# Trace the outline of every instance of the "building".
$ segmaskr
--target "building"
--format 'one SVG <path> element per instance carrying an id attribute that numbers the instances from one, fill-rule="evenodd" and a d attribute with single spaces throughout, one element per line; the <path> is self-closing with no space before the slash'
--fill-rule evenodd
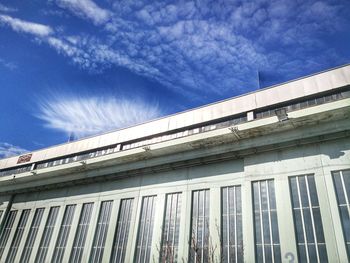
<path id="1" fill-rule="evenodd" d="M 350 65 L 348 65 L 293 81 L 124 129 L 40 150 L 25 155 L 0 160 L 0 262 L 251 262 L 348 262 L 350 254 Z"/>

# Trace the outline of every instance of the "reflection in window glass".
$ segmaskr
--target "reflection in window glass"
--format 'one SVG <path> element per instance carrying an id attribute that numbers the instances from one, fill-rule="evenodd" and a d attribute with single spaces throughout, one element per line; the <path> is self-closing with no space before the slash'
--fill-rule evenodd
<path id="1" fill-rule="evenodd" d="M 15 259 L 23 234 L 25 228 L 27 223 L 30 212 L 30 211 L 28 208 L 27 210 L 23 210 L 17 227 L 16 231 L 11 244 L 10 249 L 7 256 L 6 262 L 12 263 Z"/>
<path id="2" fill-rule="evenodd" d="M 150 262 L 150 256 L 152 241 L 154 221 L 155 208 L 155 204 L 156 196 L 145 196 L 142 201 L 141 215 L 138 232 L 136 251 L 135 262 L 137 263 L 146 262 Z"/>
<path id="3" fill-rule="evenodd" d="M 241 186 L 234 186 L 232 187 L 224 187 L 222 190 L 222 243 L 222 262 L 243 262 L 243 246 L 242 223 L 241 193 Z"/>
<path id="4" fill-rule="evenodd" d="M 112 256 L 110 261 L 113 263 L 123 263 L 125 258 L 126 249 L 127 245 L 130 226 L 132 213 L 133 203 L 133 199 L 125 199 L 121 201 L 118 216 L 118 218 L 115 236 L 114 238 L 114 242 Z"/>
<path id="5" fill-rule="evenodd" d="M 70 258 L 70 262 L 78 263 L 81 262 L 82 256 L 89 227 L 92 214 L 93 207 L 93 203 L 84 203 L 82 207 L 81 214 L 79 220 L 71 253 Z"/>
<path id="6" fill-rule="evenodd" d="M 52 260 L 52 262 L 57 263 L 62 262 L 67 243 L 69 236 L 72 223 L 76 206 L 77 205 L 68 205 L 67 207 L 66 205 L 65 213 L 63 218 L 58 236 L 56 243 Z"/>
<path id="7" fill-rule="evenodd" d="M 162 235 L 162 239 L 161 262 L 169 262 L 173 263 L 177 262 L 178 247 L 179 237 L 180 219 L 181 209 L 181 193 L 173 193 L 167 195 L 166 200 L 166 207 Z"/>
<path id="8" fill-rule="evenodd" d="M 30 230 L 28 234 L 26 242 L 22 253 L 20 262 L 23 263 L 29 262 L 29 261 L 32 251 L 37 234 L 42 218 L 44 212 L 44 208 L 39 208 L 37 209 L 36 209 L 35 213 L 31 226 Z"/>
<path id="9" fill-rule="evenodd" d="M 47 220 L 42 237 L 40 243 L 36 257 L 35 261 L 36 263 L 40 263 L 45 262 L 45 260 L 48 250 L 50 243 L 57 218 L 57 216 L 59 211 L 59 207 L 51 207 Z"/>
<path id="10" fill-rule="evenodd" d="M 113 202 L 114 201 L 105 201 L 101 203 L 101 206 L 99 215 L 97 225 L 95 232 L 94 239 L 89 262 L 92 263 L 97 263 L 102 262 L 102 259 L 105 246 L 105 243 L 108 231 L 109 224 Z"/>
<path id="11" fill-rule="evenodd" d="M 296 233 L 299 262 L 327 262 L 327 254 L 319 205 L 315 181 L 313 175 L 306 175 L 302 176 L 290 177 L 290 183 L 294 221 Z"/>
<path id="12" fill-rule="evenodd" d="M 253 182 L 253 198 L 254 222 L 255 240 L 256 262 L 281 262 L 281 257 L 279 236 L 277 214 L 275 197 L 274 180 L 264 180 L 260 181 Z"/>
<path id="13" fill-rule="evenodd" d="M 192 208 L 191 229 L 190 252 L 190 262 L 196 263 L 198 262 L 200 263 L 209 262 L 209 236 L 210 238 L 209 229 L 209 190 L 200 190 L 198 191 L 193 191 L 192 196 Z"/>
<path id="14" fill-rule="evenodd" d="M 350 205 L 349 201 L 350 197 L 350 170 L 346 170 L 333 173 L 333 177 L 337 198 L 338 204 L 341 220 L 344 237 L 346 244 L 348 255 L 350 261 Z"/>

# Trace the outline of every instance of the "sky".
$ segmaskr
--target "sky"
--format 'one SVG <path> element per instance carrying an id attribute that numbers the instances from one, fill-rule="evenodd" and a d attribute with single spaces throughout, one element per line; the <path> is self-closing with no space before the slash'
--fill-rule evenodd
<path id="1" fill-rule="evenodd" d="M 0 0 L 0 158 L 7 157 L 66 142 L 71 136 L 77 139 L 118 129 L 242 94 L 348 63 L 350 62 L 350 0 L 344 0 L 257 0 L 253 1 L 221 0 L 174 1 L 90 0 Z"/>

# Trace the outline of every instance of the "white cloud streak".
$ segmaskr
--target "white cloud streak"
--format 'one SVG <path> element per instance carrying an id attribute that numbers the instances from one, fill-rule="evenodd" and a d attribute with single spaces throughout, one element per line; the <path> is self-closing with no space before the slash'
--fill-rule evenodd
<path id="1" fill-rule="evenodd" d="M 13 30 L 18 32 L 27 33 L 37 36 L 42 37 L 47 36 L 53 33 L 53 31 L 51 27 L 42 24 L 30 22 L 15 18 L 12 17 L 7 15 L 0 15 L 0 24 L 4 24 L 10 26 Z"/>
<path id="2" fill-rule="evenodd" d="M 90 0 L 56 0 L 57 4 L 61 7 L 69 10 L 75 14 L 79 16 L 90 20 L 95 24 L 97 25 L 102 24 L 108 21 L 110 17 L 110 13 L 109 11 L 99 7 L 97 4 Z"/>
<path id="3" fill-rule="evenodd" d="M 17 10 L 17 9 L 10 7 L 4 5 L 0 3 L 0 11 L 3 12 L 16 12 Z"/>
<path id="4" fill-rule="evenodd" d="M 14 156 L 23 154 L 24 153 L 28 152 L 29 151 L 18 146 L 13 145 L 5 142 L 0 142 L 0 159 L 2 158 L 6 158 Z"/>
<path id="5" fill-rule="evenodd" d="M 76 138 L 79 138 L 130 126 L 156 118 L 163 115 L 157 104 L 149 104 L 139 99 L 132 100 L 124 99 L 118 99 L 110 97 L 87 97 L 59 96 L 46 100 L 42 100 L 39 106 L 40 113 L 35 116 L 44 121 L 46 127 L 64 132 L 68 135 L 74 134 Z"/>
<path id="6" fill-rule="evenodd" d="M 10 62 L 5 60 L 1 58 L 0 59 L 0 66 L 2 66 L 10 70 L 14 70 L 18 67 L 17 66 L 14 62 Z"/>

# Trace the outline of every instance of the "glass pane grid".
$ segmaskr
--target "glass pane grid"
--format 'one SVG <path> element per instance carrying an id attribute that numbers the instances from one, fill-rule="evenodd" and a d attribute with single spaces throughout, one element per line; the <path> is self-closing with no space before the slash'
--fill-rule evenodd
<path id="1" fill-rule="evenodd" d="M 241 186 L 234 186 L 222 188 L 222 238 L 222 262 L 243 262 L 243 246 L 242 223 L 241 196 Z"/>
<path id="2" fill-rule="evenodd" d="M 202 263 L 210 261 L 209 254 L 210 254 L 209 241 L 210 236 L 209 229 L 209 190 L 207 189 L 205 190 L 193 191 L 192 196 L 192 208 L 191 229 L 190 252 L 190 262 L 198 262 Z"/>
<path id="3" fill-rule="evenodd" d="M 52 258 L 52 262 L 57 263 L 62 262 L 67 243 L 69 236 L 72 223 L 76 206 L 77 205 L 67 205 L 66 208 L 65 212 L 60 229 L 56 243 L 53 256 Z"/>
<path id="4" fill-rule="evenodd" d="M 108 231 L 109 224 L 110 220 L 113 201 L 105 201 L 101 203 L 101 206 L 99 215 L 97 225 L 95 232 L 93 244 L 90 256 L 89 262 L 92 263 L 97 263 L 102 262 L 103 254 L 105 246 L 105 243 Z"/>
<path id="5" fill-rule="evenodd" d="M 274 187 L 274 180 L 265 180 L 263 181 L 259 181 L 253 182 L 253 203 L 255 239 L 256 259 L 257 262 L 281 262 L 280 247 L 276 206 Z"/>
<path id="6" fill-rule="evenodd" d="M 152 241 L 154 223 L 155 205 L 156 196 L 147 196 L 143 197 L 140 221 L 139 226 L 137 242 L 135 257 L 135 262 L 139 263 L 144 262 L 150 262 L 150 256 Z"/>
<path id="7" fill-rule="evenodd" d="M 23 210 L 17 227 L 16 231 L 11 244 L 10 249 L 7 256 L 6 262 L 12 263 L 15 259 L 20 243 L 22 239 L 23 233 L 25 229 L 28 219 L 30 213 L 30 209 L 26 209 L 28 210 Z"/>
<path id="8" fill-rule="evenodd" d="M 38 231 L 41 221 L 45 208 L 38 208 L 35 213 L 30 230 L 28 234 L 27 238 L 21 257 L 20 261 L 21 263 L 25 263 L 29 262 L 29 261 L 32 251 L 34 244 Z"/>
<path id="9" fill-rule="evenodd" d="M 333 178 L 337 200 L 340 217 L 342 225 L 343 235 L 347 250 L 348 258 L 350 261 L 350 202 L 349 204 L 350 196 L 350 170 L 343 170 L 341 171 L 333 172 Z"/>
<path id="10" fill-rule="evenodd" d="M 0 236 L 0 260 L 3 253 L 9 237 L 11 231 L 17 214 L 17 210 L 12 210 L 14 211 L 10 211 L 8 215 L 4 220 L 6 220 L 4 227 Z"/>
<path id="11" fill-rule="evenodd" d="M 51 207 L 44 230 L 40 243 L 36 257 L 35 262 L 37 263 L 41 263 L 45 261 L 47 253 L 50 243 L 52 235 L 57 218 L 58 213 L 59 211 L 59 207 Z"/>
<path id="12" fill-rule="evenodd" d="M 85 203 L 82 208 L 76 233 L 71 253 L 69 262 L 72 262 L 77 263 L 81 262 L 82 256 L 89 227 L 92 214 L 93 207 L 93 203 Z"/>
<path id="13" fill-rule="evenodd" d="M 296 233 L 299 260 L 303 262 L 308 262 L 312 261 L 319 262 L 323 262 L 327 261 L 327 253 L 326 249 L 321 216 L 314 177 L 313 175 L 303 175 L 303 176 L 290 177 L 290 184 L 292 196 L 292 202 L 294 221 Z"/>
<path id="14" fill-rule="evenodd" d="M 114 263 L 120 263 L 124 262 L 129 233 L 133 206 L 133 199 L 122 199 L 121 202 L 118 215 L 118 218 L 116 230 L 114 241 L 112 254 L 110 262 Z"/>
<path id="15" fill-rule="evenodd" d="M 170 194 L 167 194 L 166 201 L 166 207 L 164 220 L 163 227 L 162 237 L 161 262 L 177 262 L 177 258 L 179 238 L 180 219 L 181 211 L 181 193 L 174 193 Z"/>

